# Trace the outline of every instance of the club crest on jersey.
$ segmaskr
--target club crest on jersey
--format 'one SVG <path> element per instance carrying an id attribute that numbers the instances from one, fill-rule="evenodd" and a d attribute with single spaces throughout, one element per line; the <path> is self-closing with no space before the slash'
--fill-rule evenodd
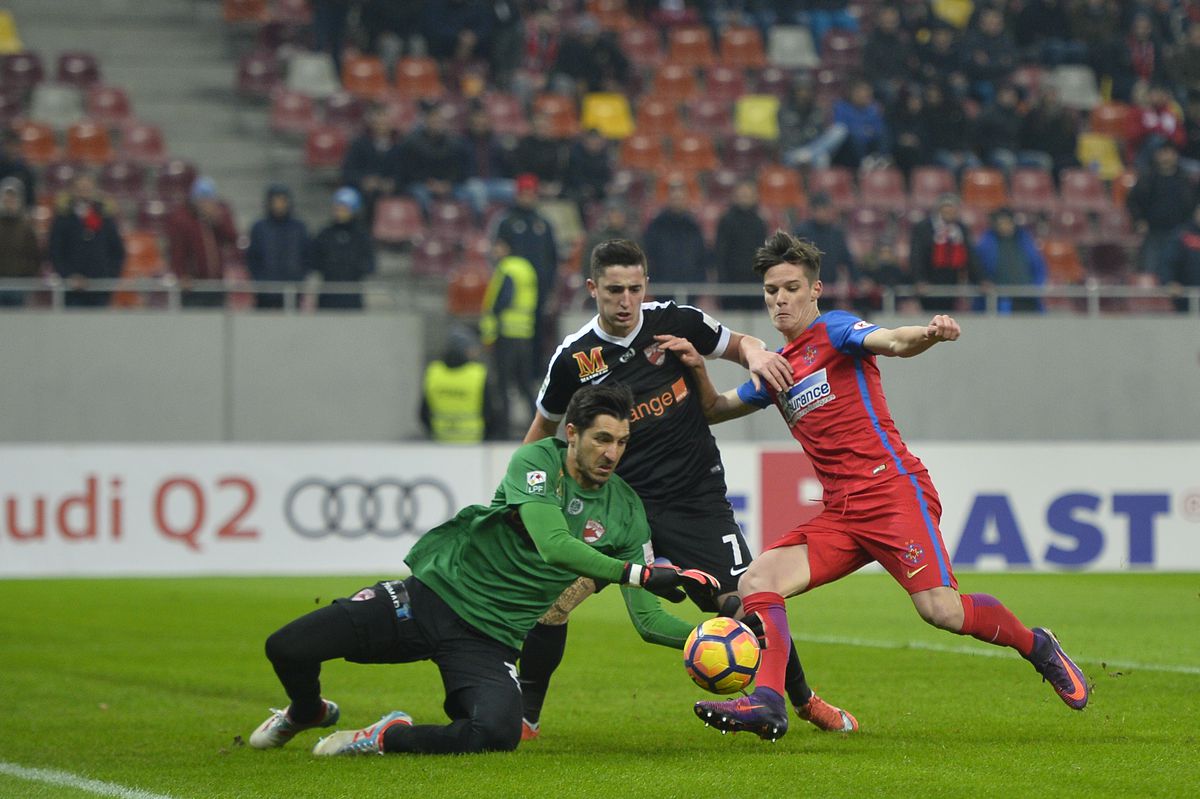
<path id="1" fill-rule="evenodd" d="M 604 360 L 601 346 L 594 346 L 588 353 L 578 352 L 571 353 L 577 365 L 580 383 L 587 382 L 608 373 L 609 369 Z"/>
<path id="2" fill-rule="evenodd" d="M 809 344 L 803 351 L 802 357 L 806 365 L 812 365 L 816 360 L 818 353 L 817 348 L 813 345 Z"/>
<path id="3" fill-rule="evenodd" d="M 876 325 L 868 321 L 864 320 L 860 320 L 853 325 L 853 330 L 862 330 Z"/>
<path id="4" fill-rule="evenodd" d="M 545 471 L 535 470 L 526 473 L 526 486 L 527 493 L 545 495 L 546 482 L 547 478 Z"/>
<path id="5" fill-rule="evenodd" d="M 589 519 L 586 523 L 583 531 L 582 540 L 587 543 L 594 543 L 600 539 L 605 533 L 605 527 L 597 520 L 593 519 Z"/>
<path id="6" fill-rule="evenodd" d="M 906 544 L 906 550 L 901 556 L 903 560 L 915 566 L 921 563 L 924 558 L 924 550 L 917 542 L 909 540 Z"/>
<path id="7" fill-rule="evenodd" d="M 810 412 L 836 399 L 827 378 L 827 369 L 821 369 L 805 377 L 786 391 L 777 395 L 777 402 L 788 425 L 793 425 Z"/>
<path id="8" fill-rule="evenodd" d="M 584 505 L 583 501 L 578 498 L 573 498 L 569 503 L 566 509 L 567 514 L 573 516 L 578 515 L 582 512 Z"/>
<path id="9" fill-rule="evenodd" d="M 661 348 L 657 342 L 645 348 L 643 353 L 649 363 L 654 366 L 659 367 L 665 362 L 666 356 L 666 351 Z"/>

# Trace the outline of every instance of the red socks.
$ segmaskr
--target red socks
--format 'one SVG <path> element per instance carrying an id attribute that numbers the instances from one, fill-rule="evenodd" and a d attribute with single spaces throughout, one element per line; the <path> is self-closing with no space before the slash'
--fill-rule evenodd
<path id="1" fill-rule="evenodd" d="M 775 592 L 760 592 L 743 597 L 743 608 L 747 614 L 756 613 L 761 620 L 763 625 L 765 644 L 759 669 L 755 678 L 755 685 L 770 688 L 782 696 L 784 692 L 785 672 L 791 649 L 791 637 L 783 597 Z"/>
<path id="2" fill-rule="evenodd" d="M 965 594 L 960 596 L 965 620 L 959 634 L 968 635 L 985 642 L 1014 648 L 1023 656 L 1028 656 L 1034 645 L 1033 632 L 1024 625 L 995 597 L 985 594 Z"/>

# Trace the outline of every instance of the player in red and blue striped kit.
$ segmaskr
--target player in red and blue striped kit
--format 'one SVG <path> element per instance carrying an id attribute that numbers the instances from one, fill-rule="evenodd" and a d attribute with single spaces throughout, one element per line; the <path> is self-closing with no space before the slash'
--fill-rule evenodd
<path id="1" fill-rule="evenodd" d="M 793 367 L 794 384 L 784 392 L 748 383 L 718 395 L 703 370 L 703 361 L 684 340 L 670 339 L 662 343 L 700 373 L 701 396 L 710 422 L 725 421 L 774 404 L 809 457 L 824 488 L 824 512 L 786 534 L 758 558 L 740 580 L 739 591 L 746 614 L 757 613 L 764 627 L 765 647 L 754 694 L 733 701 L 696 703 L 696 714 L 707 723 L 727 731 L 749 730 L 772 741 L 787 732 L 787 713 L 780 692 L 790 641 L 784 599 L 844 577 L 870 562 L 879 562 L 909 593 L 920 616 L 936 627 L 1016 650 L 1033 664 L 1069 707 L 1080 710 L 1088 703 L 1088 681 L 1047 629 L 1026 627 L 998 599 L 986 594 L 960 594 L 939 529 L 941 502 L 922 462 L 907 449 L 894 424 L 883 393 L 876 355 L 912 357 L 961 334 L 956 320 L 939 314 L 926 325 L 886 329 L 842 311 L 820 312 L 820 251 L 809 243 L 778 231 L 756 253 L 754 268 L 763 278 L 765 301 L 773 323 L 788 341 L 780 351 Z"/>

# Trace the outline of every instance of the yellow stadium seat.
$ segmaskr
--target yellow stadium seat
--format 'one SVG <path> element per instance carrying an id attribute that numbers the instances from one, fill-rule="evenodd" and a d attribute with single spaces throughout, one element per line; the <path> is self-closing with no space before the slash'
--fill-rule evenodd
<path id="1" fill-rule="evenodd" d="M 1076 157 L 1085 167 L 1094 168 L 1103 180 L 1112 181 L 1123 173 L 1124 169 L 1117 142 L 1114 137 L 1105 134 L 1089 133 L 1082 133 L 1078 136 Z"/>
<path id="2" fill-rule="evenodd" d="M 0 54 L 12 54 L 21 52 L 25 49 L 18 32 L 15 21 L 9 11 L 0 9 Z"/>
<path id="3" fill-rule="evenodd" d="M 778 117 L 779 99 L 771 95 L 744 95 L 736 100 L 734 124 L 736 134 L 766 140 L 774 141 L 779 138 Z"/>
<path id="4" fill-rule="evenodd" d="M 581 126 L 584 130 L 595 129 L 608 139 L 620 140 L 629 136 L 634 130 L 633 116 L 626 96 L 618 93 L 590 93 L 583 98 Z"/>
<path id="5" fill-rule="evenodd" d="M 934 16 L 961 30 L 967 26 L 974 10 L 974 0 L 934 0 L 931 7 Z"/>

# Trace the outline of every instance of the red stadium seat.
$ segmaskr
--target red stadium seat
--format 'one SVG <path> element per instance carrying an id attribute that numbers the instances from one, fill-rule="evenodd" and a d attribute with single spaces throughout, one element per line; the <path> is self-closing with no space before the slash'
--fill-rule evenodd
<path id="1" fill-rule="evenodd" d="M 1070 285 L 1082 283 L 1086 275 L 1076 247 L 1072 240 L 1060 238 L 1050 238 L 1043 241 L 1040 248 L 1047 265 L 1049 283 L 1060 285 Z"/>
<path id="2" fill-rule="evenodd" d="M 723 148 L 723 164 L 738 175 L 747 176 L 754 176 L 760 168 L 774 160 L 772 151 L 763 140 L 748 136 L 731 136 L 726 142 Z"/>
<path id="3" fill-rule="evenodd" d="M 338 91 L 329 96 L 322 102 L 324 124 L 340 128 L 346 131 L 348 135 L 353 136 L 362 128 L 367 109 L 367 105 L 355 95 L 344 91 Z"/>
<path id="4" fill-rule="evenodd" d="M 449 274 L 456 257 L 452 246 L 444 240 L 434 237 L 424 237 L 417 242 L 412 253 L 412 270 L 414 275 L 426 277 L 445 277 Z"/>
<path id="5" fill-rule="evenodd" d="M 100 70 L 98 61 L 95 55 L 89 52 L 79 51 L 68 51 L 60 54 L 57 63 L 56 79 L 60 83 L 83 89 L 98 83 L 100 79 Z"/>
<path id="6" fill-rule="evenodd" d="M 304 163 L 308 170 L 331 170 L 340 169 L 348 144 L 348 137 L 342 129 L 330 126 L 320 125 L 310 130 L 305 140 Z"/>
<path id="7" fill-rule="evenodd" d="M 703 27 L 682 26 L 669 29 L 667 60 L 678 65 L 695 69 L 710 66 L 714 61 L 711 35 L 708 29 Z"/>
<path id="8" fill-rule="evenodd" d="M 706 96 L 691 99 L 687 104 L 687 111 L 688 129 L 695 132 L 700 132 L 719 137 L 729 136 L 733 130 L 733 119 L 732 106 L 728 100 Z"/>
<path id="9" fill-rule="evenodd" d="M 197 177 L 197 171 L 195 166 L 189 162 L 181 159 L 171 159 L 163 164 L 155 179 L 157 194 L 169 204 L 174 205 L 186 200 Z"/>
<path id="10" fill-rule="evenodd" d="M 862 44 L 856 35 L 837 29 L 831 29 L 824 35 L 820 50 L 822 67 L 842 71 L 851 72 L 860 68 L 862 60 Z"/>
<path id="11" fill-rule="evenodd" d="M 24 93 L 43 80 L 44 76 L 44 69 L 42 61 L 38 53 L 33 51 L 7 54 L 0 57 L 0 83 L 7 89 Z"/>
<path id="12" fill-rule="evenodd" d="M 1110 207 L 1112 203 L 1111 195 L 1105 188 L 1103 182 L 1098 175 L 1090 170 L 1082 168 L 1069 168 L 1060 171 L 1060 194 L 1064 206 L 1087 212 L 1099 213 Z"/>
<path id="13" fill-rule="evenodd" d="M 689 204 L 694 206 L 700 203 L 704 197 L 698 174 L 696 172 L 678 168 L 672 166 L 659 172 L 657 177 L 656 186 L 655 203 L 660 204 L 667 202 L 670 185 L 678 181 L 682 181 L 686 187 Z"/>
<path id="14" fill-rule="evenodd" d="M 636 133 L 621 141 L 618 151 L 618 162 L 622 167 L 647 171 L 653 171 L 663 166 L 667 162 L 661 136 L 641 133 Z"/>
<path id="15" fill-rule="evenodd" d="M 445 93 L 437 64 L 432 58 L 411 56 L 399 59 L 395 66 L 394 88 L 401 97 L 416 99 L 438 99 Z"/>
<path id="16" fill-rule="evenodd" d="M 269 97 L 283 82 L 283 67 L 274 52 L 261 50 L 253 50 L 241 56 L 238 61 L 235 83 L 238 95 L 247 98 L 261 99 Z"/>
<path id="17" fill-rule="evenodd" d="M 112 160 L 102 165 L 98 173 L 97 184 L 102 191 L 121 200 L 135 200 L 141 196 L 145 183 L 146 170 L 140 165 L 130 160 Z"/>
<path id="18" fill-rule="evenodd" d="M 269 119 L 270 129 L 275 133 L 284 135 L 305 136 L 317 123 L 315 104 L 312 98 L 304 94 L 284 89 L 276 90 L 272 98 Z"/>
<path id="19" fill-rule="evenodd" d="M 512 94 L 497 92 L 491 92 L 483 96 L 482 103 L 489 119 L 494 133 L 500 136 L 523 136 L 529 132 L 529 122 L 519 98 Z"/>
<path id="20" fill-rule="evenodd" d="M 79 165 L 70 161 L 55 161 L 42 166 L 40 190 L 46 195 L 54 196 L 69 189 L 74 181 L 81 173 L 81 169 Z"/>
<path id="21" fill-rule="evenodd" d="M 66 157 L 95 167 L 114 158 L 114 152 L 107 129 L 87 119 L 69 126 L 66 136 Z"/>
<path id="22" fill-rule="evenodd" d="M 1134 112 L 1127 104 L 1115 101 L 1101 103 L 1093 108 L 1089 114 L 1089 126 L 1092 132 L 1111 136 L 1119 142 L 1124 142 L 1129 138 L 1131 117 Z"/>
<path id="23" fill-rule="evenodd" d="M 953 172 L 944 167 L 932 166 L 921 166 L 913 169 L 910 176 L 910 195 L 913 205 L 923 211 L 928 211 L 935 206 L 939 197 L 943 194 L 956 192 L 957 188 Z"/>
<path id="24" fill-rule="evenodd" d="M 829 196 L 833 206 L 840 213 L 844 214 L 858 204 L 852 172 L 846 167 L 829 167 L 827 168 L 815 168 L 810 172 L 808 180 L 808 194 L 811 195 L 822 192 Z"/>
<path id="25" fill-rule="evenodd" d="M 426 227 L 420 206 L 415 200 L 407 197 L 383 197 L 375 203 L 372 231 L 373 238 L 378 242 L 388 245 L 410 244 L 421 236 Z"/>
<path id="26" fill-rule="evenodd" d="M 475 226 L 474 216 L 472 211 L 466 203 L 450 200 L 440 200 L 432 203 L 429 208 L 429 233 L 434 237 L 450 241 L 461 241 Z"/>
<path id="27" fill-rule="evenodd" d="M 709 201 L 724 205 L 728 205 L 731 200 L 734 190 L 739 182 L 744 179 L 743 174 L 728 168 L 728 158 L 722 160 L 722 165 L 715 169 L 705 178 L 705 195 Z"/>
<path id="28" fill-rule="evenodd" d="M 792 89 L 792 77 L 789 72 L 779 67 L 769 66 L 759 72 L 754 80 L 756 93 L 772 95 L 781 98 L 789 95 Z"/>
<path id="29" fill-rule="evenodd" d="M 222 0 L 222 17 L 225 23 L 233 25 L 247 25 L 265 23 L 269 17 L 269 0 Z"/>
<path id="30" fill-rule="evenodd" d="M 662 64 L 665 59 L 660 31 L 654 27 L 646 25 L 635 26 L 620 32 L 619 41 L 622 51 L 636 67 L 646 70 L 653 70 Z"/>
<path id="31" fill-rule="evenodd" d="M 1051 174 L 1045 170 L 1034 168 L 1018 168 L 1013 171 L 1010 178 L 1011 183 L 1012 203 L 1014 210 L 1031 214 L 1049 214 L 1057 208 L 1058 200 Z"/>
<path id="32" fill-rule="evenodd" d="M 903 174 L 896 167 L 889 166 L 860 172 L 859 183 L 861 201 L 865 206 L 899 215 L 908 208 L 908 199 L 904 184 Z"/>
<path id="33" fill-rule="evenodd" d="M 297 27 L 308 26 L 312 24 L 312 17 L 311 0 L 272 0 L 268 17 L 273 21 Z"/>
<path id="34" fill-rule="evenodd" d="M 1089 222 L 1085 213 L 1072 208 L 1058 208 L 1050 214 L 1047 229 L 1051 237 L 1076 242 L 1084 240 L 1089 234 Z"/>
<path id="35" fill-rule="evenodd" d="M 450 271 L 447 287 L 446 308 L 449 313 L 456 316 L 474 317 L 481 313 L 485 294 L 491 278 L 492 271 L 486 259 L 464 257 L 462 263 Z"/>
<path id="36" fill-rule="evenodd" d="M 732 101 L 746 93 L 745 77 L 742 69 L 725 66 L 715 65 L 706 71 L 704 86 L 704 93 L 706 97 L 718 100 Z"/>
<path id="37" fill-rule="evenodd" d="M 652 93 L 661 99 L 678 104 L 686 101 L 698 94 L 698 85 L 694 68 L 674 63 L 667 63 L 660 67 L 653 77 Z"/>
<path id="38" fill-rule="evenodd" d="M 727 66 L 743 69 L 760 70 L 766 66 L 766 57 L 762 37 L 758 29 L 748 26 L 731 25 L 724 28 L 720 35 L 720 61 Z"/>
<path id="39" fill-rule="evenodd" d="M 803 209 L 806 205 L 805 194 L 798 174 L 794 169 L 780 165 L 767 165 L 758 174 L 758 188 L 760 203 L 766 207 L 788 209 Z"/>
<path id="40" fill-rule="evenodd" d="M 344 90 L 357 97 L 375 101 L 382 99 L 389 89 L 385 66 L 378 56 L 347 54 L 343 60 L 341 77 Z"/>
<path id="41" fill-rule="evenodd" d="M 148 167 L 157 166 L 166 160 L 167 152 L 165 141 L 160 128 L 151 124 L 131 120 L 122 130 L 119 150 L 120 156 Z"/>
<path id="42" fill-rule="evenodd" d="M 535 97 L 532 104 L 532 111 L 534 115 L 545 115 L 549 117 L 551 124 L 551 135 L 557 138 L 569 138 L 575 136 L 579 131 L 579 122 L 577 110 L 573 99 L 559 94 L 549 93 L 544 93 Z"/>
<path id="43" fill-rule="evenodd" d="M 681 169 L 699 172 L 710 171 L 716 168 L 718 164 L 716 150 L 710 137 L 704 134 L 696 133 L 689 133 L 675 139 L 672 146 L 671 165 Z"/>
<path id="44" fill-rule="evenodd" d="M 963 204 L 986 214 L 998 208 L 1010 204 L 1004 174 L 1000 170 L 987 168 L 973 168 L 963 171 L 961 192 Z"/>
<path id="45" fill-rule="evenodd" d="M 171 212 L 171 205 L 163 199 L 155 197 L 144 198 L 138 202 L 136 217 L 137 227 L 144 230 L 151 230 L 160 234 L 165 234 L 166 221 Z"/>
<path id="46" fill-rule="evenodd" d="M 672 100 L 651 94 L 642 97 L 636 108 L 635 115 L 635 132 L 660 136 L 675 136 L 683 132 L 683 127 L 680 122 L 676 102 Z"/>
<path id="47" fill-rule="evenodd" d="M 132 109 L 130 100 L 126 91 L 122 88 L 114 86 L 94 85 L 88 89 L 85 96 L 85 107 L 88 117 L 111 128 L 120 126 L 127 122 L 132 116 Z"/>
<path id="48" fill-rule="evenodd" d="M 58 158 L 59 148 L 55 132 L 49 125 L 32 121 L 20 121 L 15 124 L 20 142 L 20 147 L 23 158 L 31 164 L 37 166 L 45 165 Z"/>

